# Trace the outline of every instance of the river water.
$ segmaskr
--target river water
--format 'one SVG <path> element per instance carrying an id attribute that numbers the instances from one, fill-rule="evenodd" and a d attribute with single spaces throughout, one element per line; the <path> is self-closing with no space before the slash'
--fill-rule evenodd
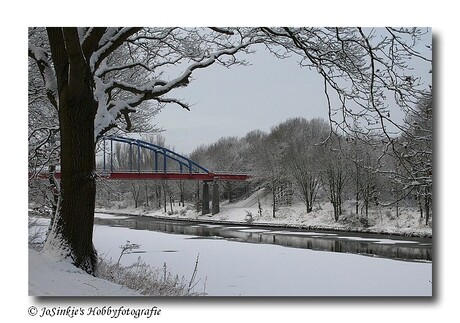
<path id="1" fill-rule="evenodd" d="M 301 230 L 233 225 L 225 225 L 152 219 L 145 217 L 132 217 L 105 216 L 96 219 L 94 242 L 100 256 L 118 259 L 120 247 L 128 241 L 141 245 L 138 253 L 123 256 L 122 263 L 128 265 L 136 261 L 139 256 L 154 267 L 163 267 L 165 263 L 170 270 L 188 279 L 192 274 L 198 257 L 198 283 L 195 288 L 197 292 L 204 292 L 210 296 L 432 296 L 432 284 L 431 239 L 422 239 L 391 236 Z"/>

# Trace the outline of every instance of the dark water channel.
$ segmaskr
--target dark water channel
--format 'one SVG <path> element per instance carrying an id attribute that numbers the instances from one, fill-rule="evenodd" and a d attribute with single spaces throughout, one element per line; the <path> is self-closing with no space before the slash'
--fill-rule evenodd
<path id="1" fill-rule="evenodd" d="M 232 241 L 278 245 L 288 247 L 330 252 L 355 254 L 397 260 L 401 260 L 413 262 L 432 262 L 432 244 L 431 239 L 411 237 L 405 237 L 390 235 L 381 235 L 362 233 L 352 233 L 333 231 L 311 231 L 288 228 L 276 228 L 270 227 L 228 224 L 215 224 L 186 221 L 164 220 L 138 216 L 123 216 L 125 217 L 95 218 L 96 224 L 115 226 L 138 230 L 147 230 L 174 234 L 195 236 L 194 239 L 207 238 L 219 238 Z"/>

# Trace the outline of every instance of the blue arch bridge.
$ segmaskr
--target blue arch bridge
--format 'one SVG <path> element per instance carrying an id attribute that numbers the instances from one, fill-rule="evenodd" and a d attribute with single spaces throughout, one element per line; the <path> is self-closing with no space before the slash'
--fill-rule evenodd
<path id="1" fill-rule="evenodd" d="M 210 213 L 215 214 L 219 213 L 219 188 L 218 181 L 246 181 L 251 177 L 246 173 L 218 172 L 213 172 L 194 161 L 167 148 L 145 141 L 132 138 L 116 136 L 107 136 L 102 139 L 102 165 L 100 162 L 97 170 L 99 177 L 109 180 L 185 180 L 202 181 L 202 214 L 206 214 Z M 129 159 L 126 165 L 120 165 L 120 163 L 115 157 L 115 150 L 114 143 L 129 145 Z M 60 173 L 56 171 L 56 177 L 60 179 Z M 212 210 L 210 207 L 210 202 L 212 202 Z"/>

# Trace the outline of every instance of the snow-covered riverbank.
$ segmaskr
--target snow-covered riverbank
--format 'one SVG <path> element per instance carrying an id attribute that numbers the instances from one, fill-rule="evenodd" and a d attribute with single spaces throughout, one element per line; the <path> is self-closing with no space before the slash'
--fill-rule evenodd
<path id="1" fill-rule="evenodd" d="M 354 202 L 344 202 L 344 214 L 340 217 L 338 222 L 334 222 L 332 206 L 330 203 L 316 204 L 312 212 L 307 213 L 304 203 L 296 203 L 291 206 L 281 207 L 277 210 L 274 219 L 269 201 L 261 198 L 261 207 L 259 207 L 256 193 L 244 200 L 234 203 L 222 203 L 218 214 L 201 215 L 192 205 L 180 206 L 176 205 L 172 207 L 172 212 L 169 204 L 165 213 L 163 209 L 155 209 L 143 206 L 136 208 L 122 204 L 115 205 L 111 207 L 97 207 L 95 212 L 118 214 L 148 216 L 163 219 L 186 220 L 213 223 L 225 223 L 261 225 L 277 227 L 300 228 L 316 230 L 326 230 L 359 232 L 426 237 L 432 237 L 431 219 L 428 225 L 425 225 L 425 219 L 421 219 L 417 209 L 407 207 L 401 208 L 397 217 L 395 208 L 376 207 L 369 212 L 368 225 L 364 225 L 363 218 L 354 214 Z"/>

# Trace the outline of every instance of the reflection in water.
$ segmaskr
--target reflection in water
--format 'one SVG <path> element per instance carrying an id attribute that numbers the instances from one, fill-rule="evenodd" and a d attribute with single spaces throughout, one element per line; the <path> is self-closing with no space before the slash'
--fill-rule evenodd
<path id="1" fill-rule="evenodd" d="M 278 228 L 274 231 L 267 228 L 251 228 L 245 227 L 218 225 L 198 224 L 191 222 L 178 222 L 142 217 L 130 217 L 126 219 L 102 218 L 95 218 L 96 224 L 103 224 L 127 227 L 131 229 L 157 231 L 169 233 L 196 236 L 195 239 L 200 238 L 217 237 L 244 242 L 274 244 L 289 247 L 315 250 L 357 254 L 409 261 L 431 261 L 431 239 L 411 238 L 395 237 L 388 236 L 365 234 L 353 234 L 340 233 L 340 237 L 335 233 L 311 232 L 291 229 L 283 230 Z"/>

